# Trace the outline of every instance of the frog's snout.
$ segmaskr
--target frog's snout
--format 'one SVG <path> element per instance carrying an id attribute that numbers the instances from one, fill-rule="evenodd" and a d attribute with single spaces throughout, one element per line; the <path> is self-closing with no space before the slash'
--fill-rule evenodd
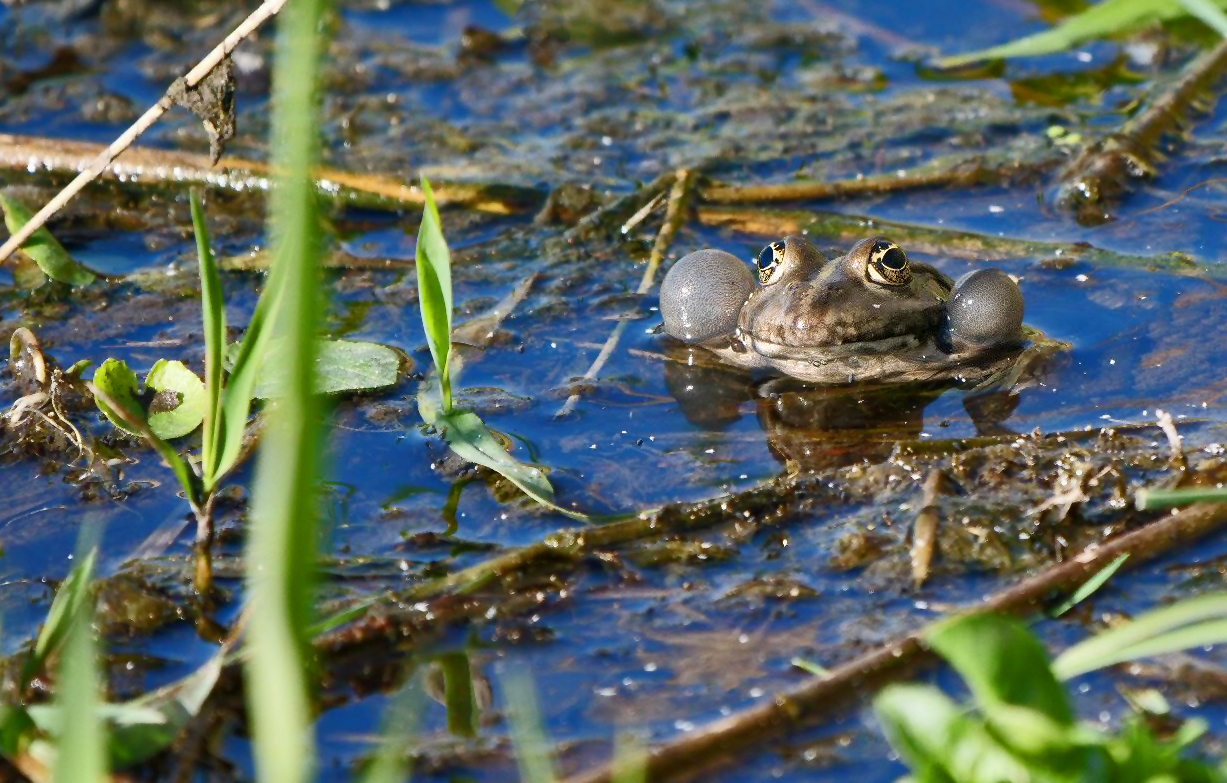
<path id="1" fill-rule="evenodd" d="M 754 276 L 747 265 L 731 254 L 720 250 L 706 249 L 688 254 L 676 262 L 666 275 L 661 287 L 660 306 L 666 333 L 691 344 L 706 342 L 733 332 L 737 327 L 740 310 L 756 286 Z"/>
<path id="2" fill-rule="evenodd" d="M 952 340 L 957 345 L 989 346 L 1021 343 L 1024 305 L 1020 287 L 1004 272 L 993 267 L 970 272 L 957 279 L 947 305 L 948 322 Z"/>

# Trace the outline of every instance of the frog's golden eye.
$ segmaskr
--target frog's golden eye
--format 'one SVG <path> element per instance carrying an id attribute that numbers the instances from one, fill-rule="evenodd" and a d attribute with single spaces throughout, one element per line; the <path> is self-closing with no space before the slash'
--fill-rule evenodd
<path id="1" fill-rule="evenodd" d="M 777 269 L 782 262 L 784 257 L 785 246 L 783 242 L 778 241 L 766 246 L 759 253 L 757 258 L 758 274 L 760 283 L 766 285 L 770 282 Z"/>
<path id="2" fill-rule="evenodd" d="M 876 241 L 870 251 L 867 267 L 867 275 L 873 282 L 884 285 L 898 286 L 907 284 L 911 279 L 910 263 L 905 253 L 896 244 L 883 240 Z"/>

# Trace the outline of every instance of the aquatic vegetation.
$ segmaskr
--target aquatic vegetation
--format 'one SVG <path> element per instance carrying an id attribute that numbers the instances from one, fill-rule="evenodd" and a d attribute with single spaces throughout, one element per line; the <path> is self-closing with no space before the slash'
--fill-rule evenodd
<path id="1" fill-rule="evenodd" d="M 417 239 L 416 260 L 421 318 L 435 366 L 435 372 L 419 391 L 417 399 L 419 412 L 424 422 L 438 429 L 453 451 L 466 460 L 493 470 L 506 478 L 536 502 L 576 519 L 587 519 L 587 515 L 557 505 L 554 500 L 554 490 L 544 471 L 537 467 L 523 463 L 510 456 L 500 440 L 475 413 L 454 407 L 452 400 L 452 378 L 457 363 L 452 350 L 452 315 L 453 305 L 450 252 L 443 234 L 441 220 L 429 181 L 423 176 L 422 188 L 426 201 Z"/>
<path id="2" fill-rule="evenodd" d="M 1158 778 L 1216 781 L 1227 779 L 1227 772 L 1217 765 L 1198 759 L 1191 751 L 1208 726 L 1194 718 L 1163 737 L 1155 733 L 1142 714 L 1133 714 L 1118 733 L 1077 721 L 1064 681 L 1097 669 L 1141 657 L 1223 641 L 1223 617 L 1227 615 L 1227 594 L 1194 598 L 1142 616 L 1070 648 L 1050 663 L 1043 645 L 1019 621 L 991 615 L 959 618 L 939 625 L 926 635 L 926 642 L 958 672 L 971 690 L 973 705 L 969 711 L 933 685 L 890 685 L 874 700 L 875 709 L 890 740 L 917 780 L 962 782 L 996 780 L 1150 780 Z M 1158 709 L 1167 712 L 1161 696 Z"/>
<path id="3" fill-rule="evenodd" d="M 1221 0 L 1102 0 L 1071 16 L 1052 28 L 1008 43 L 982 50 L 941 59 L 938 64 L 943 67 L 955 67 L 985 59 L 1033 56 L 1069 50 L 1087 41 L 1133 31 L 1149 23 L 1171 21 L 1182 17 L 1195 16 L 1223 34 L 1227 34 L 1227 18 L 1222 11 L 1227 4 Z"/>
<path id="4" fill-rule="evenodd" d="M 198 520 L 197 588 L 207 592 L 212 586 L 210 551 L 213 537 L 213 507 L 220 482 L 234 469 L 242 455 L 252 400 L 282 396 L 290 389 L 275 361 L 269 362 L 266 357 L 283 355 L 289 348 L 288 338 L 273 339 L 271 327 L 281 310 L 284 293 L 284 274 L 275 270 L 260 298 L 242 341 L 226 346 L 226 324 L 222 286 L 198 192 L 191 191 L 191 205 L 198 252 L 205 344 L 205 381 L 177 360 L 160 359 L 147 373 L 142 386 L 135 372 L 122 360 L 109 358 L 95 372 L 91 386 L 99 408 L 114 425 L 148 441 L 174 471 Z M 398 354 L 387 346 L 353 341 L 330 341 L 323 346 L 311 380 L 316 393 L 364 391 L 390 386 L 399 379 L 402 362 Z M 167 441 L 190 434 L 203 425 L 199 460 L 187 460 Z"/>
<path id="5" fill-rule="evenodd" d="M 23 252 L 31 258 L 48 278 L 75 286 L 87 285 L 93 282 L 96 275 L 74 259 L 46 228 L 39 228 L 22 247 Z M 3 212 L 6 226 L 11 235 L 16 233 L 29 222 L 33 215 L 23 203 L 12 195 L 0 191 L 0 208 Z"/>

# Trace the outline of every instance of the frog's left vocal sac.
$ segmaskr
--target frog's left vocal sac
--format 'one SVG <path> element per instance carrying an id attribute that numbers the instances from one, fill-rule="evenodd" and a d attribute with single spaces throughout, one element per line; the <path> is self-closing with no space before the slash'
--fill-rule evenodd
<path id="1" fill-rule="evenodd" d="M 912 262 L 898 245 L 880 236 L 861 240 L 845 255 L 830 261 L 803 236 L 789 236 L 765 247 L 757 257 L 757 274 L 732 254 L 718 250 L 701 250 L 683 257 L 670 269 L 661 287 L 660 305 L 666 332 L 679 340 L 708 349 L 730 363 L 746 369 L 775 371 L 814 383 L 833 384 L 860 381 L 907 381 L 962 377 L 976 367 L 1016 352 L 1023 345 L 1023 297 L 1017 284 L 1001 270 L 988 268 L 968 272 L 956 282 L 929 265 Z"/>

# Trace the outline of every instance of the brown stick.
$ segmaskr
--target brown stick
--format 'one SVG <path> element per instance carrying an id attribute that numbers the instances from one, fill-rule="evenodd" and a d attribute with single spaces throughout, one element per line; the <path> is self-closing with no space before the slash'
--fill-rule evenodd
<path id="1" fill-rule="evenodd" d="M 665 217 L 657 236 L 646 267 L 635 293 L 645 295 L 654 285 L 657 272 L 685 216 L 685 205 L 693 180 L 693 172 L 687 169 L 679 169 L 676 173 L 676 178 L 670 193 Z M 622 320 L 616 326 L 592 364 L 582 377 L 587 380 L 597 377 L 611 356 L 630 321 Z M 579 402 L 580 394 L 571 394 L 553 417 L 560 418 L 569 415 Z"/>
<path id="2" fill-rule="evenodd" d="M 1093 224 L 1112 219 L 1105 209 L 1129 192 L 1137 181 L 1153 177 L 1162 158 L 1160 146 L 1164 139 L 1190 122 L 1190 115 L 1196 110 L 1207 108 L 1202 101 L 1213 96 L 1211 88 L 1227 67 L 1227 40 L 1195 59 L 1174 83 L 1143 111 L 1127 120 L 1117 132 L 1087 147 L 1062 173 L 1058 203 L 1075 214 L 1080 222 Z"/>
<path id="3" fill-rule="evenodd" d="M 654 781 L 709 768 L 738 754 L 828 713 L 833 705 L 853 696 L 862 696 L 917 665 L 934 660 L 924 644 L 929 625 L 833 669 L 827 678 L 814 678 L 793 689 L 656 748 L 645 756 L 647 779 Z M 998 613 L 1025 614 L 1033 611 L 1053 596 L 1076 588 L 1118 556 L 1130 554 L 1123 567 L 1130 568 L 1204 536 L 1227 524 L 1227 504 L 1199 504 L 1084 551 L 1073 559 L 1050 568 L 996 594 L 969 610 L 968 614 Z M 607 783 L 612 780 L 613 765 L 606 765 L 567 778 L 563 783 Z"/>
<path id="4" fill-rule="evenodd" d="M 176 186 L 193 183 L 239 190 L 267 190 L 274 176 L 268 164 L 238 157 L 223 157 L 215 167 L 208 156 L 169 150 L 135 146 L 128 149 L 123 159 L 113 163 L 105 172 L 106 177 L 141 182 L 172 183 Z M 106 148 L 101 144 L 37 137 L 0 134 L 0 167 L 16 170 L 72 173 L 84 170 Z M 315 170 L 318 189 L 331 198 L 361 206 L 421 206 L 425 200 L 419 186 L 389 177 L 349 172 L 322 167 Z M 476 183 L 436 182 L 431 180 L 436 200 L 441 205 L 463 205 L 479 211 L 508 214 L 532 208 L 542 200 L 542 194 L 534 189 L 505 185 Z"/>
<path id="5" fill-rule="evenodd" d="M 964 187 L 993 183 L 1005 183 L 1052 165 L 1055 161 L 1043 161 L 1036 163 L 1013 162 L 998 166 L 968 165 L 956 165 L 940 169 L 903 170 L 897 173 L 872 175 L 848 179 L 829 181 L 812 180 L 762 185 L 741 185 L 713 182 L 699 190 L 700 198 L 707 203 L 725 204 L 827 200 L 897 192 L 948 187 Z"/>

